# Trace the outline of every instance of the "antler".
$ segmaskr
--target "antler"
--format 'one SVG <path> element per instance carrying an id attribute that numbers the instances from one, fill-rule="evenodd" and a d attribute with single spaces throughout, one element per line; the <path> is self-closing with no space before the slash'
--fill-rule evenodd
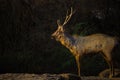
<path id="1" fill-rule="evenodd" d="M 63 24 L 62 25 L 63 27 L 66 23 L 67 25 L 67 22 L 70 20 L 71 16 L 76 12 L 74 11 L 73 13 L 73 8 L 71 6 L 70 14 L 68 13 L 69 11 L 67 9 L 67 12 L 65 20 Z M 60 25 L 61 25 L 60 22 L 60 20 L 57 20 L 57 24 Z"/>
<path id="2" fill-rule="evenodd" d="M 73 14 L 73 8 L 71 6 L 71 10 L 69 16 L 68 14 L 68 10 L 67 12 L 65 20 L 63 24 L 63 26 L 68 22 Z"/>

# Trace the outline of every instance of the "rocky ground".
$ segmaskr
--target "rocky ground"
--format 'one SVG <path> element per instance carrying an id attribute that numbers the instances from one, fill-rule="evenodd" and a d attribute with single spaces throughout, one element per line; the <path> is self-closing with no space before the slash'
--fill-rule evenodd
<path id="1" fill-rule="evenodd" d="M 1 74 L 0 76 L 0 80 L 80 80 L 80 77 L 77 76 L 73 74 L 46 74 L 48 73 L 44 74 L 39 75 L 41 74 L 33 74 L 19 73 L 7 73 L 5 74 Z M 72 79 L 69 79 L 70 78 Z"/>
<path id="2" fill-rule="evenodd" d="M 120 78 L 111 78 L 113 79 L 105 78 L 97 77 L 93 76 L 85 77 L 78 77 L 77 75 L 73 74 L 65 73 L 67 74 L 46 74 L 48 73 L 44 74 L 34 74 L 20 73 L 7 73 L 5 74 L 1 74 L 0 76 L 0 80 L 120 80 Z"/>
<path id="3" fill-rule="evenodd" d="M 115 75 L 116 77 L 110 79 L 108 78 L 110 70 L 108 69 L 107 69 L 103 71 L 99 74 L 99 78 L 98 76 L 83 76 L 79 77 L 78 75 L 68 73 L 58 74 L 47 74 L 49 73 L 41 74 L 36 74 L 22 73 L 12 73 L 0 74 L 0 80 L 120 80 L 120 69 L 115 69 Z"/>

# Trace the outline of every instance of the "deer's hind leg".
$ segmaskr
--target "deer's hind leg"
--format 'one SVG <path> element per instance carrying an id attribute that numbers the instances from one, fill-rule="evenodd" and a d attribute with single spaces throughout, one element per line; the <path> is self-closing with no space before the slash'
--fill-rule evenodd
<path id="1" fill-rule="evenodd" d="M 109 78 L 113 77 L 114 75 L 114 68 L 112 59 L 111 52 L 105 52 L 104 51 L 103 56 L 107 63 L 110 69 L 110 73 Z"/>

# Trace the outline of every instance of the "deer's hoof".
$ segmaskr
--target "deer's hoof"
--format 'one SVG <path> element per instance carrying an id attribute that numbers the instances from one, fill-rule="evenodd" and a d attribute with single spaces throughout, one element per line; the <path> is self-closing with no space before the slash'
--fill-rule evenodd
<path id="1" fill-rule="evenodd" d="M 104 77 L 108 77 L 106 78 L 110 77 L 108 78 L 116 77 L 120 77 L 120 69 L 115 69 L 115 73 L 114 71 L 115 74 L 114 75 L 110 74 L 110 69 L 107 69 L 99 73 L 99 76 L 103 78 Z"/>

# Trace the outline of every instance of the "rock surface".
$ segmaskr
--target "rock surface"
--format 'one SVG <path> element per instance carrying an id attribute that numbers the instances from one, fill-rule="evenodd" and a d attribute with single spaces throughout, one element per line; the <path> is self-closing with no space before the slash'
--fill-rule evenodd
<path id="1" fill-rule="evenodd" d="M 14 74 L 10 73 L 5 73 L 7 74 L 1 74 L 0 76 L 0 80 L 81 80 L 81 78 L 76 75 L 72 74 L 40 74 L 42 75 L 38 74 L 31 74 L 17 73 L 12 73 Z"/>
<path id="2" fill-rule="evenodd" d="M 85 77 L 87 76 L 81 77 L 80 77 L 74 74 L 64 73 L 66 74 L 46 74 L 48 73 L 44 74 L 34 74 L 20 73 L 7 73 L 5 74 L 0 74 L 0 80 L 120 80 L 120 78 L 110 78 L 112 79 L 107 78 L 103 78 L 95 76 L 89 76 Z"/>

